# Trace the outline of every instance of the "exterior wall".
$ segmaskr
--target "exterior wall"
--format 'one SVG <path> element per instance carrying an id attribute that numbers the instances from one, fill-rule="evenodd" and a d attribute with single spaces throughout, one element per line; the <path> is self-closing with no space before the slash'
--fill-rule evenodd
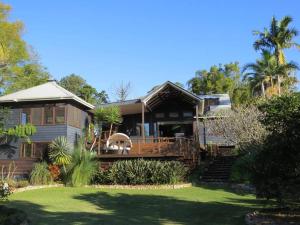
<path id="1" fill-rule="evenodd" d="M 0 159 L 17 159 L 19 156 L 19 141 L 13 141 L 13 140 L 7 144 L 3 146 L 1 146 L 0 153 Z M 13 127 L 20 122 L 20 114 L 21 110 L 19 109 L 12 109 L 10 114 L 7 120 L 6 126 L 7 128 L 12 127 Z"/>
<path id="2" fill-rule="evenodd" d="M 79 124 L 80 124 L 80 128 L 78 127 L 70 126 L 66 120 L 66 124 L 58 125 L 46 125 L 36 126 L 37 131 L 33 136 L 29 137 L 32 142 L 50 142 L 54 139 L 59 136 L 66 136 L 70 144 L 74 146 L 78 139 L 82 134 L 82 129 L 88 125 L 89 121 L 89 115 L 84 109 L 77 105 L 72 105 L 80 111 L 80 116 L 81 120 Z M 0 159 L 18 159 L 20 155 L 21 142 L 26 142 L 26 140 L 18 139 L 20 140 L 10 142 L 7 145 L 1 146 L 0 153 Z M 7 127 L 13 127 L 20 124 L 21 111 L 24 106 L 20 105 L 10 105 L 11 113 L 7 122 Z M 34 103 L 31 103 L 31 107 L 35 105 Z M 67 106 L 72 104 L 71 103 L 66 105 Z M 38 104 L 41 106 L 41 103 Z"/>
<path id="3" fill-rule="evenodd" d="M 67 126 L 67 136 L 68 142 L 72 145 L 70 146 L 74 146 L 82 135 L 82 130 L 78 128 L 71 126 Z"/>
<path id="4" fill-rule="evenodd" d="M 160 122 L 172 122 L 177 123 L 187 122 L 192 124 L 194 120 L 195 112 L 195 106 L 187 103 L 178 99 L 169 99 L 159 105 L 150 112 L 145 112 L 145 123 L 149 123 L 149 130 L 150 136 L 155 136 L 155 124 Z M 123 115 L 123 122 L 119 127 L 119 131 L 127 134 L 130 136 L 136 136 L 137 134 L 136 130 L 137 124 L 141 124 L 142 120 L 142 116 L 140 112 L 139 114 Z M 179 113 L 177 118 L 173 118 L 168 115 L 173 112 Z M 185 112 L 192 112 L 192 117 L 184 117 L 183 114 Z M 164 118 L 156 118 L 155 115 L 157 113 L 164 113 Z"/>

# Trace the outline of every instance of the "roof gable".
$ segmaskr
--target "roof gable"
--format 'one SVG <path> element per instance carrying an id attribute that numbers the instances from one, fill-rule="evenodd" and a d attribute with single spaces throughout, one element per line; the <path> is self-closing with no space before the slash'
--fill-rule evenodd
<path id="1" fill-rule="evenodd" d="M 166 98 L 171 95 L 175 95 L 179 96 L 186 101 L 194 104 L 199 102 L 203 99 L 198 96 L 183 88 L 169 81 L 168 81 L 163 84 L 159 86 L 149 93 L 145 97 L 141 98 L 141 101 L 146 105 L 151 108 L 158 104 L 162 101 L 164 97 Z"/>
<path id="2" fill-rule="evenodd" d="M 94 107 L 93 105 L 89 103 L 72 93 L 60 86 L 54 81 L 52 81 L 40 85 L 23 90 L 3 96 L 0 97 L 0 103 L 13 102 L 20 102 L 37 101 L 58 100 L 68 99 L 69 100 L 73 100 L 91 109 L 95 108 Z"/>

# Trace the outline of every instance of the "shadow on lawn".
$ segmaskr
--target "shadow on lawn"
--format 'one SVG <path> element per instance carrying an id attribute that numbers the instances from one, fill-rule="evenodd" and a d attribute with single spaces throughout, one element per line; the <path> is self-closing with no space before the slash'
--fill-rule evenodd
<path id="1" fill-rule="evenodd" d="M 213 202 L 196 202 L 181 200 L 172 197 L 145 195 L 134 195 L 122 194 L 112 195 L 102 192 L 88 194 L 83 194 L 75 197 L 75 199 L 88 202 L 95 205 L 99 211 L 95 212 L 49 212 L 41 206 L 24 201 L 14 201 L 10 203 L 10 206 L 22 209 L 28 213 L 33 225 L 51 225 L 56 224 L 73 225 L 77 224 L 84 225 L 117 225 L 151 225 L 173 224 L 190 225 L 225 225 L 244 224 L 244 215 L 248 212 L 254 209 L 249 206 L 244 206 L 227 203 Z"/>

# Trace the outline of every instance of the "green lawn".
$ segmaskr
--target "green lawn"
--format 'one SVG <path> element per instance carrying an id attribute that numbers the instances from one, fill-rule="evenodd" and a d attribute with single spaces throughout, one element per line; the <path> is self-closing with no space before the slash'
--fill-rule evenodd
<path id="1" fill-rule="evenodd" d="M 16 207 L 27 212 L 31 220 L 33 225 L 53 225 L 57 224 L 72 225 L 112 225 L 116 224 L 121 225 L 168 225 L 172 224 L 193 225 L 225 225 L 244 224 L 244 214 L 259 206 L 259 202 L 251 195 L 238 195 L 221 189 L 198 187 L 194 187 L 176 190 L 108 190 L 89 188 L 52 188 L 36 190 L 13 194 L 10 198 L 9 207 Z"/>

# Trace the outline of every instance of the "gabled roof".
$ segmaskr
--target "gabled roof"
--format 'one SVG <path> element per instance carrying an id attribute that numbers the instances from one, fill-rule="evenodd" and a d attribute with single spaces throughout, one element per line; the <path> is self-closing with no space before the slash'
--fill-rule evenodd
<path id="1" fill-rule="evenodd" d="M 141 101 L 147 104 L 147 102 L 160 92 L 164 91 L 165 90 L 169 87 L 170 87 L 176 90 L 181 93 L 182 93 L 191 99 L 192 99 L 197 102 L 202 100 L 202 98 L 185 89 L 174 83 L 170 81 L 166 81 L 166 82 L 161 85 L 160 85 L 156 87 L 145 96 L 141 98 Z"/>
<path id="2" fill-rule="evenodd" d="M 60 86 L 54 81 L 51 81 L 46 83 L 33 87 L 0 97 L 0 103 L 21 102 L 47 101 L 60 100 L 72 100 L 77 102 L 85 106 L 90 109 L 94 109 L 94 106 L 86 101 L 67 90 Z"/>
<path id="3" fill-rule="evenodd" d="M 119 106 L 123 115 L 128 114 L 140 113 L 142 109 L 142 105 L 146 105 L 147 109 L 146 110 L 150 109 L 151 110 L 168 98 L 174 96 L 178 96 L 185 101 L 195 105 L 197 105 L 204 98 L 202 98 L 179 86 L 169 81 L 167 81 L 161 85 L 157 86 L 152 90 L 148 92 L 146 96 L 140 97 L 136 99 L 128 100 L 121 102 L 115 102 L 104 104 L 103 103 L 103 107 L 114 105 L 115 105 Z"/>

